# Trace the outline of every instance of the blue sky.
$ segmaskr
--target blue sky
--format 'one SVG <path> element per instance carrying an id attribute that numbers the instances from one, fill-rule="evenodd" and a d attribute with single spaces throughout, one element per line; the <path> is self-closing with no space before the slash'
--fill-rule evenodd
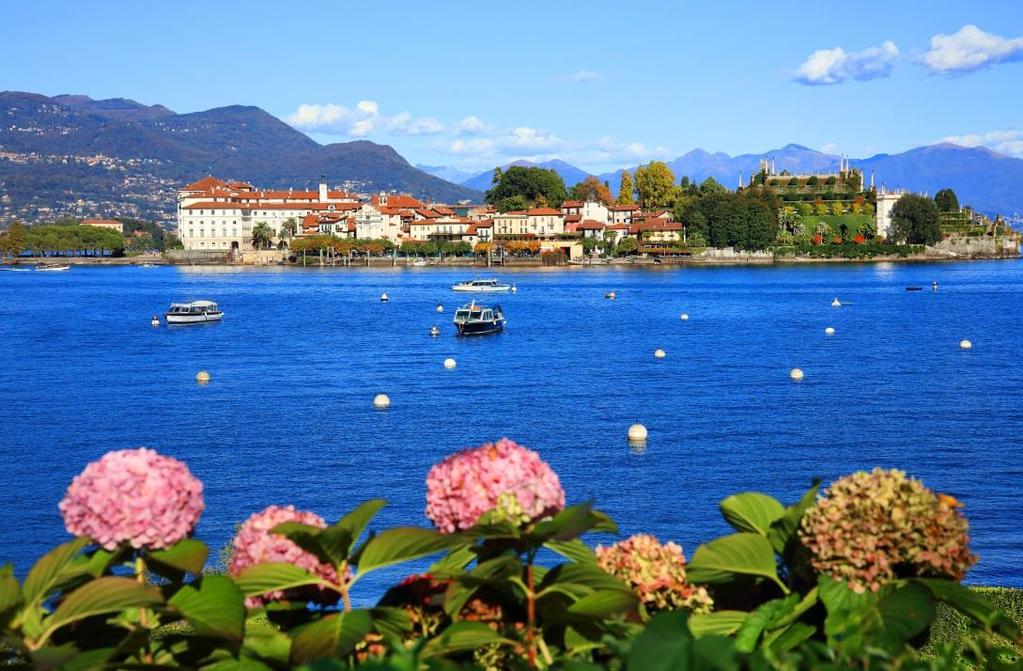
<path id="1" fill-rule="evenodd" d="M 734 154 L 765 151 L 792 142 L 860 157 L 882 152 L 892 153 L 950 138 L 1023 157 L 1023 3 L 1013 0 L 974 3 L 904 0 L 881 2 L 555 2 L 280 2 L 212 3 L 30 2 L 0 0 L 0 89 L 132 98 L 148 104 L 161 103 L 181 113 L 234 104 L 257 105 L 326 143 L 365 139 L 392 145 L 411 162 L 479 170 L 517 158 L 562 158 L 594 172 L 682 154 L 695 147 Z"/>

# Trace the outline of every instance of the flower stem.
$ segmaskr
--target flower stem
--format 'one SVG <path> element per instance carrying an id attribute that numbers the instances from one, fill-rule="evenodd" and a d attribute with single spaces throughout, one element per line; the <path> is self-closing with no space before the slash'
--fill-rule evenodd
<path id="1" fill-rule="evenodd" d="M 535 588 L 533 559 L 530 554 L 526 568 L 527 576 L 527 589 L 526 593 L 527 603 L 527 651 L 529 668 L 536 669 L 536 642 L 535 619 Z"/>
<path id="2" fill-rule="evenodd" d="M 139 584 L 146 584 L 145 565 L 143 557 L 139 554 L 135 560 L 134 568 L 136 579 Z M 154 661 L 150 646 L 149 639 L 149 632 L 147 631 L 147 638 L 143 648 L 143 662 L 150 664 Z M 148 609 L 144 608 L 140 608 L 140 624 L 142 628 L 149 630 L 148 619 Z"/>
<path id="3" fill-rule="evenodd" d="M 339 569 L 339 579 L 338 583 L 343 604 L 344 612 L 348 613 L 352 611 L 349 591 L 350 585 L 346 578 L 348 571 L 348 566 L 347 561 L 342 563 Z"/>

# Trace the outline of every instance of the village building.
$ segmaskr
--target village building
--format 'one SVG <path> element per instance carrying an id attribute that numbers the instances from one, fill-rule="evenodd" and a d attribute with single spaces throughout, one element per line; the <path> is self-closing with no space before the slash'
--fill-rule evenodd
<path id="1" fill-rule="evenodd" d="M 115 231 L 119 233 L 123 233 L 123 225 L 120 221 L 105 219 L 85 219 L 80 222 L 80 225 L 85 225 L 97 227 Z"/>

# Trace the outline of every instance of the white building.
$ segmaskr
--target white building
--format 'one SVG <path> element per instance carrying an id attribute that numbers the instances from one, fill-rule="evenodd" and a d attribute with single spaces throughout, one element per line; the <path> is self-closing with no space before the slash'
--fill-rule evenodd
<path id="1" fill-rule="evenodd" d="M 284 243 L 279 234 L 285 222 L 294 219 L 301 234 L 303 228 L 297 224 L 310 214 L 332 213 L 358 208 L 358 198 L 343 191 L 330 191 L 325 183 L 321 183 L 317 191 L 293 190 L 258 190 L 244 182 L 228 183 L 213 177 L 206 177 L 181 189 L 178 195 L 178 236 L 186 250 L 221 250 L 228 252 L 252 249 L 252 229 L 255 224 L 264 222 L 269 225 L 279 245 Z"/>
<path id="2" fill-rule="evenodd" d="M 902 196 L 908 193 L 906 190 L 887 191 L 883 185 L 876 195 L 875 214 L 875 225 L 878 235 L 888 238 L 891 227 L 891 211 L 895 204 Z"/>

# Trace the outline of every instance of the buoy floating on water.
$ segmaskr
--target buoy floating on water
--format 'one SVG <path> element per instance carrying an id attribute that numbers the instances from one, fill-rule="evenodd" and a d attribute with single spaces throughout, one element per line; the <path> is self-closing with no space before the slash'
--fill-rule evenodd
<path id="1" fill-rule="evenodd" d="M 517 293 L 517 287 L 514 283 L 511 288 L 511 292 L 513 293 Z"/>
<path id="2" fill-rule="evenodd" d="M 959 342 L 959 346 L 960 348 L 965 350 L 973 348 L 972 347 L 972 343 L 969 339 L 964 339 Z"/>
<path id="3" fill-rule="evenodd" d="M 199 371 L 196 375 L 195 379 L 197 383 L 202 384 L 206 384 L 210 382 L 211 378 L 210 374 L 206 371 Z"/>
<path id="4" fill-rule="evenodd" d="M 654 357 L 660 359 L 662 359 L 666 357 L 666 352 L 662 349 L 659 348 L 654 351 Z"/>
<path id="5" fill-rule="evenodd" d="M 639 423 L 635 423 L 629 427 L 627 434 L 629 442 L 638 443 L 646 441 L 648 434 L 646 427 Z"/>
<path id="6" fill-rule="evenodd" d="M 438 313 L 442 313 L 444 312 L 444 308 L 443 305 L 439 303 L 436 308 L 436 312 Z"/>
<path id="7" fill-rule="evenodd" d="M 835 297 L 831 303 L 832 308 L 833 307 L 840 307 L 843 305 L 842 304 L 838 298 L 839 297 Z"/>
<path id="8" fill-rule="evenodd" d="M 440 335 L 440 330 L 437 326 L 433 326 L 430 330 L 430 334 L 432 337 L 436 337 Z"/>
<path id="9" fill-rule="evenodd" d="M 615 300 L 616 298 L 616 292 L 612 291 L 605 294 L 605 298 L 609 300 Z"/>
<path id="10" fill-rule="evenodd" d="M 160 321 L 158 317 L 159 316 L 154 315 L 151 319 L 151 326 L 155 327 L 159 326 L 161 322 Z"/>
<path id="11" fill-rule="evenodd" d="M 380 297 L 380 301 L 383 302 L 388 302 L 389 300 L 387 293 L 382 293 Z"/>
<path id="12" fill-rule="evenodd" d="M 689 319 L 689 315 L 687 313 L 684 313 L 680 314 L 680 320 L 682 321 L 686 321 Z"/>
<path id="13" fill-rule="evenodd" d="M 804 379 L 804 374 L 802 370 L 798 368 L 795 368 L 790 371 L 790 378 L 794 381 L 800 381 Z"/>
<path id="14" fill-rule="evenodd" d="M 825 334 L 830 336 L 835 334 L 835 329 L 832 327 L 826 327 L 824 330 Z"/>
<path id="15" fill-rule="evenodd" d="M 449 370 L 455 369 L 457 365 L 456 359 L 452 358 L 446 358 L 443 363 L 444 367 Z"/>
<path id="16" fill-rule="evenodd" d="M 380 409 L 385 409 L 389 407 L 390 403 L 389 397 L 385 394 L 379 394 L 374 397 L 373 404 L 375 408 Z"/>

